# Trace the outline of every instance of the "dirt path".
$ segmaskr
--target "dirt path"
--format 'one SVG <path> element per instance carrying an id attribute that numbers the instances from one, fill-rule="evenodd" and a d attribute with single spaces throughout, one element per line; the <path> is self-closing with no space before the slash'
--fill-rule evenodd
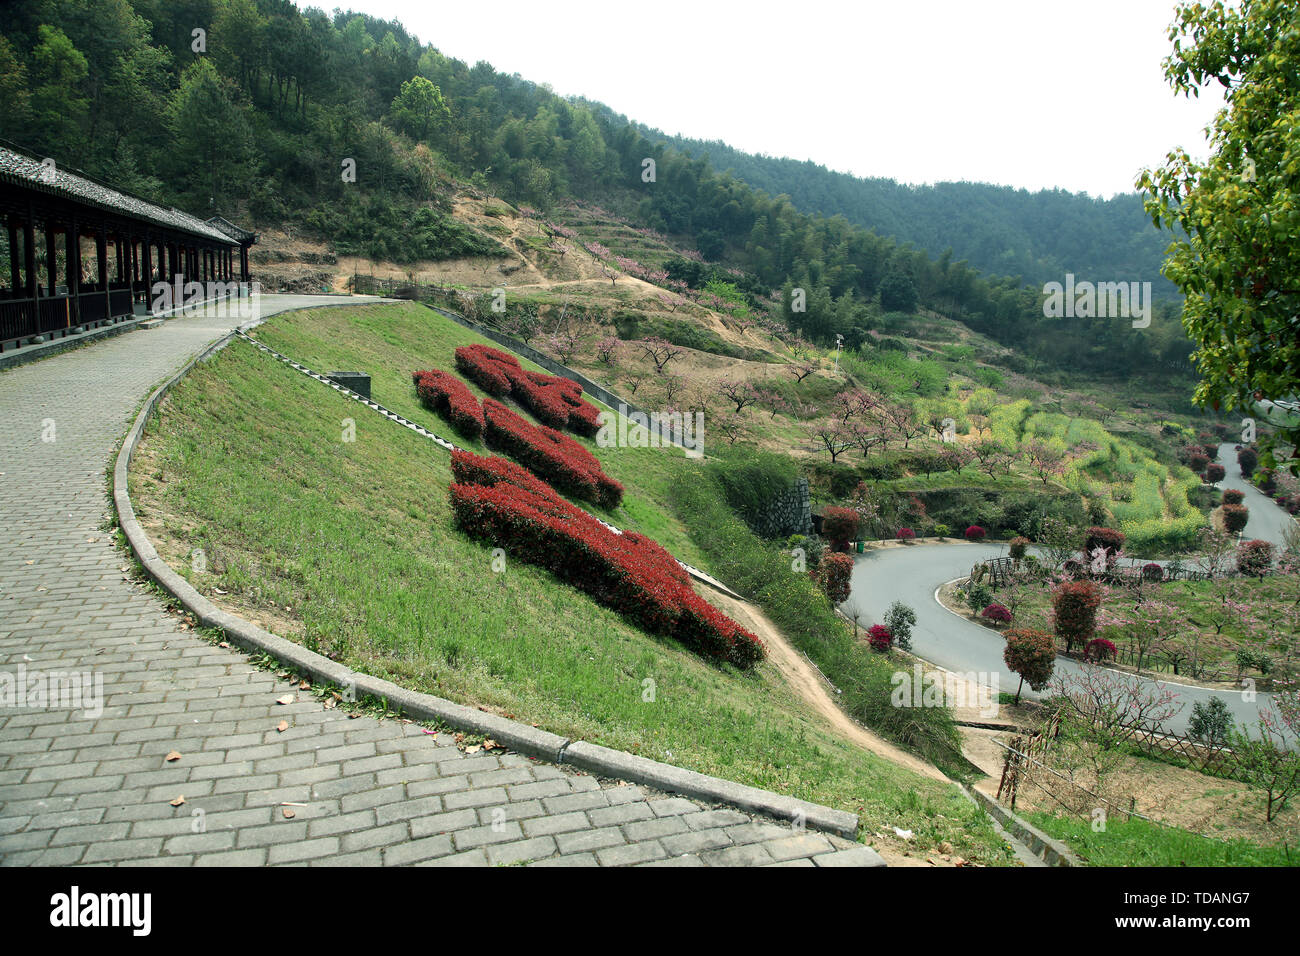
<path id="1" fill-rule="evenodd" d="M 842 736 L 868 751 L 929 778 L 950 783 L 944 774 L 932 765 L 865 729 L 848 717 L 834 701 L 825 683 L 810 663 L 784 637 L 772 622 L 758 608 L 709 589 L 708 597 L 710 601 L 762 639 L 768 647 L 770 659 L 790 686 Z"/>

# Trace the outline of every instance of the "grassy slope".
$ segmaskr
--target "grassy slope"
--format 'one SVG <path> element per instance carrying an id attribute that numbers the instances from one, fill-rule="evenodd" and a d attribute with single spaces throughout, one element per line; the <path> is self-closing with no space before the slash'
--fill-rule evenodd
<path id="1" fill-rule="evenodd" d="M 1262 847 L 1244 840 L 1220 841 L 1134 819 L 1108 821 L 1105 832 L 1094 832 L 1090 821 L 1055 816 L 1039 812 L 1028 812 L 1023 816 L 1050 835 L 1062 840 L 1093 866 L 1300 866 L 1300 853 L 1293 847 Z"/>
<path id="2" fill-rule="evenodd" d="M 163 555 L 205 592 L 231 591 L 228 601 L 351 666 L 436 694 L 513 715 L 548 729 L 861 813 L 869 830 L 900 825 L 917 831 L 921 847 L 947 839 L 967 858 L 1000 861 L 1006 856 L 985 820 L 953 791 L 856 749 L 828 733 L 766 663 L 748 675 L 710 666 L 665 639 L 650 636 L 538 569 L 511 563 L 502 575 L 491 571 L 491 552 L 454 531 L 446 493 L 451 471 L 444 451 L 238 342 L 182 381 L 150 428 L 131 485 L 144 521 L 175 514 L 157 534 Z M 467 331 L 414 306 L 294 313 L 271 320 L 261 333 L 267 343 L 322 370 L 360 367 L 372 373 L 376 400 L 444 432 L 446 427 L 414 403 L 407 350 L 423 364 L 450 368 L 453 346 L 475 340 Z M 609 470 L 629 485 L 630 516 L 683 556 L 697 557 L 679 524 L 653 503 L 681 470 L 697 467 L 675 452 L 601 452 Z M 205 550 L 210 573 L 195 574 L 186 558 L 194 547 Z M 345 417 L 356 419 L 356 441 L 340 441 Z M 645 679 L 655 681 L 655 701 L 642 700 Z"/>

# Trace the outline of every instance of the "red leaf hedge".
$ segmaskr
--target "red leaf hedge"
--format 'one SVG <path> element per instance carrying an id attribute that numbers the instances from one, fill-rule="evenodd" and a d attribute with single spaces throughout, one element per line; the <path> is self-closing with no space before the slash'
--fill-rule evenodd
<path id="1" fill-rule="evenodd" d="M 485 423 L 483 410 L 476 398 L 459 378 L 449 373 L 434 369 L 413 372 L 412 376 L 418 397 L 423 405 L 447 419 L 459 433 L 467 437 L 476 438 L 483 433 Z"/>
<path id="2" fill-rule="evenodd" d="M 491 398 L 484 400 L 485 438 L 490 447 L 504 451 L 554 488 L 612 509 L 620 505 L 624 490 L 620 483 L 606 475 L 594 455 L 574 439 L 554 429 L 529 423 L 519 415 Z"/>
<path id="3" fill-rule="evenodd" d="M 510 396 L 527 408 L 545 425 L 557 429 L 566 427 L 587 437 L 595 436 L 599 429 L 598 410 L 582 399 L 582 389 L 579 384 L 563 377 L 524 371 L 514 356 L 485 345 L 478 344 L 456 348 L 455 355 L 457 368 L 467 377 L 491 394 L 501 397 Z"/>
<path id="4" fill-rule="evenodd" d="M 762 641 L 711 606 L 692 591 L 687 573 L 659 544 L 635 532 L 617 533 L 566 501 L 522 466 L 496 457 L 487 458 L 461 451 L 453 452 L 453 483 L 448 490 L 457 524 L 465 533 L 499 546 L 518 559 L 545 568 L 650 631 L 668 634 L 703 656 L 728 661 L 742 668 L 751 667 L 766 655 Z"/>
<path id="5" fill-rule="evenodd" d="M 851 577 L 854 566 L 853 558 L 849 554 L 839 553 L 831 553 L 822 558 L 818 579 L 823 590 L 833 604 L 839 605 L 848 599 L 851 589 Z"/>

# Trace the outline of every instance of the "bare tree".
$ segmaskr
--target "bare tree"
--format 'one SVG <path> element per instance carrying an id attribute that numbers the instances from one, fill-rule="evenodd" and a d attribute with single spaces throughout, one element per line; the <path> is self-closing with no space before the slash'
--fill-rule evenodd
<path id="1" fill-rule="evenodd" d="M 636 344 L 654 364 L 657 372 L 662 374 L 666 365 L 683 354 L 684 349 L 675 345 L 660 337 L 651 337 Z"/>
<path id="2" fill-rule="evenodd" d="M 836 462 L 838 455 L 854 446 L 856 442 L 853 431 L 836 418 L 832 417 L 810 427 L 809 434 L 830 454 L 832 463 Z"/>
<path id="3" fill-rule="evenodd" d="M 733 380 L 724 380 L 719 387 L 722 394 L 735 405 L 735 412 L 739 413 L 746 407 L 757 403 L 760 397 L 760 392 L 752 383 Z"/>
<path id="4" fill-rule="evenodd" d="M 805 361 L 800 361 L 786 366 L 794 377 L 796 383 L 801 382 L 816 371 L 816 367 L 813 363 Z"/>

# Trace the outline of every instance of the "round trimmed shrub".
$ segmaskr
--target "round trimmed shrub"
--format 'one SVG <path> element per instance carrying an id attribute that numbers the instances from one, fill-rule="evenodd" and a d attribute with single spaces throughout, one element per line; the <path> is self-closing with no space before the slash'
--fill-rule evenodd
<path id="1" fill-rule="evenodd" d="M 1088 659 L 1100 663 L 1114 660 L 1117 654 L 1116 646 L 1106 638 L 1094 638 L 1085 646 L 1084 655 Z"/>
<path id="2" fill-rule="evenodd" d="M 1101 592 L 1097 584 L 1087 578 L 1063 583 L 1053 590 L 1054 627 L 1056 634 L 1065 642 L 1068 653 L 1075 645 L 1085 645 L 1093 636 L 1096 625 L 1096 614 L 1101 602 Z"/>
<path id="3" fill-rule="evenodd" d="M 1213 484 L 1223 480 L 1226 474 L 1226 470 L 1223 465 L 1215 463 L 1210 463 L 1205 469 L 1203 476 L 1204 483 Z"/>
<path id="4" fill-rule="evenodd" d="M 1260 539 L 1253 539 L 1240 544 L 1236 551 L 1236 564 L 1238 571 L 1244 575 L 1261 577 L 1272 567 L 1273 547 L 1271 543 Z"/>
<path id="5" fill-rule="evenodd" d="M 856 539 L 862 518 L 856 510 L 850 508 L 833 506 L 825 508 L 822 518 L 822 535 L 831 541 L 835 551 L 847 551 L 850 542 Z"/>
<path id="6" fill-rule="evenodd" d="M 1253 474 L 1258 463 L 1258 452 L 1252 447 L 1247 446 L 1239 449 L 1237 453 L 1237 459 L 1243 477 L 1248 478 Z"/>
<path id="7" fill-rule="evenodd" d="M 965 532 L 965 536 L 968 541 L 975 542 L 981 541 L 986 537 L 986 532 L 984 528 L 978 525 L 970 525 Z"/>
<path id="8" fill-rule="evenodd" d="M 1232 534 L 1237 534 L 1244 530 L 1248 522 L 1249 517 L 1248 508 L 1241 504 L 1224 504 L 1221 509 L 1225 529 Z"/>
<path id="9" fill-rule="evenodd" d="M 883 625 L 877 624 L 871 627 L 868 631 L 869 643 L 873 650 L 883 653 L 889 651 L 892 644 L 892 634 L 888 628 Z"/>
<path id="10" fill-rule="evenodd" d="M 1011 612 L 1004 606 L 995 602 L 985 607 L 981 613 L 981 617 L 995 624 L 1006 624 L 1011 622 L 1012 618 Z"/>
<path id="11" fill-rule="evenodd" d="M 1025 556 L 1027 548 L 1031 543 L 1029 539 L 1023 536 L 1017 536 L 1011 540 L 1009 550 L 1010 556 L 1015 560 L 1019 561 Z"/>
<path id="12" fill-rule="evenodd" d="M 1164 569 L 1159 563 L 1151 562 L 1143 566 L 1142 571 L 1142 578 L 1147 581 L 1154 582 L 1159 582 L 1163 580 L 1164 574 Z"/>
<path id="13" fill-rule="evenodd" d="M 1004 661 L 1009 669 L 1021 677 L 1021 685 L 1017 690 L 1015 701 L 1018 703 L 1023 683 L 1028 682 L 1033 690 L 1040 691 L 1048 686 L 1054 669 L 1056 650 L 1052 635 L 1044 631 L 1026 628 L 1015 628 L 1005 631 Z"/>
<path id="14" fill-rule="evenodd" d="M 916 535 L 913 529 L 907 527 L 903 527 L 898 530 L 896 537 L 899 540 L 909 542 L 915 539 Z"/>
<path id="15" fill-rule="evenodd" d="M 1225 505 L 1241 505 L 1244 501 L 1244 492 L 1237 489 L 1224 489 L 1222 496 L 1222 503 Z"/>

